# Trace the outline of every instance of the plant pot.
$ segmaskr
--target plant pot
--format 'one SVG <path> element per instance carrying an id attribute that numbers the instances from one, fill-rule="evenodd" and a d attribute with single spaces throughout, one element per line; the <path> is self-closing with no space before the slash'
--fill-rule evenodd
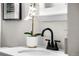
<path id="1" fill-rule="evenodd" d="M 27 37 L 26 42 L 27 47 L 32 48 L 36 48 L 38 44 L 38 37 Z"/>

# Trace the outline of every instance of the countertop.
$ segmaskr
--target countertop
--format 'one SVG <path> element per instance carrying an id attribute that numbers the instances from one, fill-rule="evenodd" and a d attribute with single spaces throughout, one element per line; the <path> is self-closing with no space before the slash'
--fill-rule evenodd
<path id="1" fill-rule="evenodd" d="M 64 50 L 56 51 L 52 50 L 48 50 L 44 48 L 39 47 L 35 48 L 31 48 L 23 47 L 2 47 L 4 48 L 0 48 L 0 54 L 2 53 L 4 56 L 6 54 L 8 56 L 69 56 L 62 51 Z M 1 55 L 1 56 L 2 56 L 3 55 Z"/>

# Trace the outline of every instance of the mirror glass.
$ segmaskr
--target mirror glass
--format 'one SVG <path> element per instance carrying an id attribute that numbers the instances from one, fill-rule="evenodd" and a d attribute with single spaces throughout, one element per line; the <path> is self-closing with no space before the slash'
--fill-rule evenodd
<path id="1" fill-rule="evenodd" d="M 67 20 L 67 4 L 65 3 L 39 3 L 39 17 L 40 21 L 64 21 Z M 49 19 L 50 20 L 48 20 L 48 19 Z"/>

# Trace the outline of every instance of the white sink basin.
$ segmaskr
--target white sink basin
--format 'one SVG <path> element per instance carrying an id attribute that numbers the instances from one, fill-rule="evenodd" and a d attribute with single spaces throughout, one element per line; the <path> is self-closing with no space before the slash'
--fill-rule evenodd
<path id="1" fill-rule="evenodd" d="M 38 56 L 40 55 L 41 56 L 47 55 L 51 55 L 51 53 L 47 51 L 41 50 L 22 50 L 24 51 L 19 51 L 19 54 L 24 55 L 29 54 L 27 55 Z"/>
<path id="2" fill-rule="evenodd" d="M 58 51 L 48 50 L 44 48 L 31 48 L 19 47 L 14 47 L 12 48 L 0 48 L 0 52 L 7 53 L 5 54 L 16 56 L 67 56 L 66 53 L 65 55 L 63 51 Z"/>
<path id="3" fill-rule="evenodd" d="M 38 56 L 40 55 L 41 56 L 48 55 L 46 56 L 51 55 L 52 55 L 51 52 L 44 49 L 31 49 L 29 50 L 23 50 L 18 52 L 19 54 L 24 55 L 29 54 L 27 55 Z M 56 55 L 54 52 L 53 55 Z"/>

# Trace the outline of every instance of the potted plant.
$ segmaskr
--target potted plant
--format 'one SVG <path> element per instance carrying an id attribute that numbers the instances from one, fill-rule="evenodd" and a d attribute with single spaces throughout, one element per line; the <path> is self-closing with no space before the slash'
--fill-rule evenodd
<path id="1" fill-rule="evenodd" d="M 42 34 L 39 33 L 33 34 L 32 30 L 31 32 L 26 32 L 23 34 L 29 35 L 31 36 L 27 36 L 26 39 L 26 43 L 27 47 L 33 48 L 37 47 L 38 43 L 38 37 L 36 37 Z"/>
<path id="2" fill-rule="evenodd" d="M 32 31 L 30 32 L 24 32 L 25 35 L 31 35 L 27 37 L 26 38 L 26 43 L 27 47 L 28 47 L 32 48 L 37 47 L 38 41 L 38 37 L 36 37 L 42 34 L 40 33 L 38 33 L 34 34 L 34 25 L 35 19 L 34 21 L 35 17 L 36 16 L 32 15 Z M 32 7 L 35 7 L 35 3 L 34 2 Z M 34 10 L 33 8 L 34 12 L 36 11 Z"/>

